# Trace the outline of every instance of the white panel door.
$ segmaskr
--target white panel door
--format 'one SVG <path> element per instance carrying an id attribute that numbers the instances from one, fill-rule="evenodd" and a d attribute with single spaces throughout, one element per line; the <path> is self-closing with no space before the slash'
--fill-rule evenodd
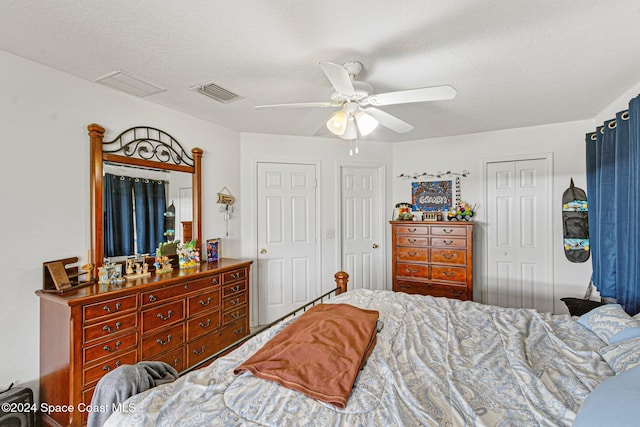
<path id="1" fill-rule="evenodd" d="M 369 289 L 384 289 L 384 252 L 381 241 L 383 235 L 380 230 L 383 219 L 380 210 L 382 196 L 379 187 L 378 168 L 365 167 L 342 166 L 341 171 L 341 227 L 342 269 L 349 274 L 349 288 L 354 289 L 362 288 Z"/>
<path id="2" fill-rule="evenodd" d="M 552 225 L 549 220 L 551 207 L 550 182 L 547 159 L 534 159 L 530 160 L 486 163 L 487 213 L 487 256 L 486 303 L 508 307 L 534 308 L 540 311 L 553 311 L 553 298 L 552 267 L 549 256 L 552 251 L 550 233 Z"/>
<path id="3" fill-rule="evenodd" d="M 316 232 L 316 165 L 299 164 L 257 163 L 257 170 L 257 218 L 258 253 L 257 260 L 257 277 L 259 324 L 267 324 L 291 311 L 317 295 L 317 287 L 318 255 Z"/>

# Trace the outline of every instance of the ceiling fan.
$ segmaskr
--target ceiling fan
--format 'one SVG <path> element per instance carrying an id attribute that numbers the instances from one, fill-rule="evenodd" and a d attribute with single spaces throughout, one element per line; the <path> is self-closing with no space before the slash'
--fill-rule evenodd
<path id="1" fill-rule="evenodd" d="M 282 108 L 340 107 L 340 109 L 332 114 L 326 122 L 327 128 L 334 134 L 344 139 L 357 139 L 358 135 L 365 136 L 371 133 L 379 124 L 398 133 L 406 133 L 413 129 L 412 125 L 376 107 L 390 105 L 409 103 L 445 100 L 453 99 L 457 93 L 453 86 L 446 85 L 420 88 L 375 94 L 371 85 L 365 82 L 355 80 L 364 67 L 359 61 L 351 61 L 341 65 L 329 62 L 320 62 L 320 67 L 334 88 L 330 95 L 330 101 L 264 105 L 256 106 L 255 109 Z"/>

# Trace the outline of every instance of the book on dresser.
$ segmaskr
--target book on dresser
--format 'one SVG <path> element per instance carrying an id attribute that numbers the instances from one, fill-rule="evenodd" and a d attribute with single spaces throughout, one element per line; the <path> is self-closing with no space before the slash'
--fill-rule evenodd
<path id="1" fill-rule="evenodd" d="M 473 300 L 473 274 L 472 267 L 473 245 L 473 222 L 419 221 L 390 221 L 392 229 L 392 269 L 393 291 L 469 300 Z"/>

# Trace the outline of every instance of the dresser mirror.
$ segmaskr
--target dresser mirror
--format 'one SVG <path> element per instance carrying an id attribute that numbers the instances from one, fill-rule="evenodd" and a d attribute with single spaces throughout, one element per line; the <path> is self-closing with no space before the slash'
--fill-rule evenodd
<path id="1" fill-rule="evenodd" d="M 91 253 L 89 257 L 95 268 L 94 274 L 103 263 L 105 256 L 133 256 L 137 250 L 133 249 L 112 249 L 115 240 L 121 239 L 121 232 L 112 233 L 112 226 L 121 216 L 120 208 L 109 199 L 115 181 L 136 181 L 134 185 L 151 182 L 162 187 L 162 205 L 167 207 L 166 212 L 175 211 L 177 219 L 175 226 L 177 229 L 180 221 L 191 220 L 191 239 L 196 241 L 196 248 L 201 246 L 201 171 L 202 149 L 193 148 L 190 153 L 184 150 L 180 143 L 170 135 L 158 129 L 149 127 L 136 127 L 128 129 L 109 141 L 104 140 L 105 129 L 97 124 L 90 124 L 88 128 L 91 146 L 90 153 L 91 238 Z M 131 233 L 139 238 L 141 232 L 137 229 Z M 182 238 L 180 231 L 176 230 L 175 238 Z M 109 214 L 105 214 L 106 206 L 110 207 Z M 116 240 L 115 247 L 123 247 Z M 174 240 L 170 234 L 165 240 Z M 178 210 L 173 206 L 174 202 L 178 205 Z M 153 254 L 151 249 L 144 252 Z M 135 195 L 137 187 L 132 187 Z M 192 206 L 186 206 L 190 200 Z M 120 253 L 124 250 L 132 253 Z M 110 193 L 105 195 L 106 189 Z"/>

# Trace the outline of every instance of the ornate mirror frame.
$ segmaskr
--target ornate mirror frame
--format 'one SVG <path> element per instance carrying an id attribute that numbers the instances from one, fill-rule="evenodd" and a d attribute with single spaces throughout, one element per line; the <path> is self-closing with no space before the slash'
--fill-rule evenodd
<path id="1" fill-rule="evenodd" d="M 104 256 L 104 240 L 103 187 L 103 168 L 104 162 L 170 171 L 188 172 L 192 174 L 192 200 L 193 204 L 192 231 L 197 248 L 202 243 L 201 224 L 202 215 L 201 198 L 201 166 L 203 151 L 199 148 L 193 148 L 190 155 L 184 149 L 173 137 L 165 132 L 155 128 L 142 126 L 128 129 L 121 133 L 111 141 L 104 141 L 105 128 L 94 123 L 88 126 L 90 141 L 90 192 L 91 214 L 91 248 L 90 261 L 94 267 L 93 273 L 97 276 L 97 268 L 102 265 Z"/>

